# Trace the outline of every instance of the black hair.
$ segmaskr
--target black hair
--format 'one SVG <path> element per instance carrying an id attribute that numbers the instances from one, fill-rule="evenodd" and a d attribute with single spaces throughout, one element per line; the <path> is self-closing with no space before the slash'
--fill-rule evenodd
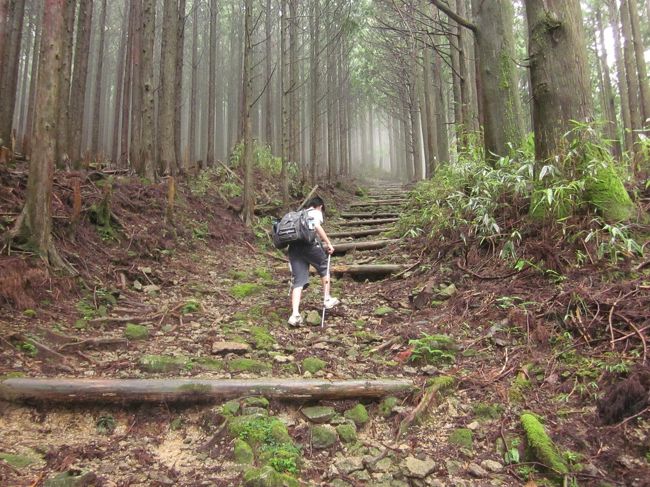
<path id="1" fill-rule="evenodd" d="M 309 200 L 305 206 L 307 208 L 315 208 L 319 206 L 322 206 L 322 211 L 324 215 L 325 213 L 325 204 L 323 200 L 320 196 L 315 196 Z"/>

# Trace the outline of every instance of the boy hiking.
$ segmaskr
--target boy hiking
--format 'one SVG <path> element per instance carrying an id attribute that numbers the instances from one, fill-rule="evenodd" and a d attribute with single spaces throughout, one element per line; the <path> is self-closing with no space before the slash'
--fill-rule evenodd
<path id="1" fill-rule="evenodd" d="M 316 269 L 322 280 L 325 309 L 330 309 L 339 304 L 339 300 L 330 295 L 330 279 L 328 265 L 328 255 L 333 254 L 334 248 L 322 226 L 324 220 L 325 204 L 321 197 L 315 196 L 306 205 L 309 225 L 315 232 L 317 237 L 313 243 L 301 242 L 293 242 L 289 244 L 288 253 L 292 276 L 291 302 L 292 308 L 292 314 L 287 322 L 292 326 L 298 326 L 302 324 L 302 318 L 299 311 L 302 290 L 307 288 L 309 284 L 309 268 L 310 264 Z"/>

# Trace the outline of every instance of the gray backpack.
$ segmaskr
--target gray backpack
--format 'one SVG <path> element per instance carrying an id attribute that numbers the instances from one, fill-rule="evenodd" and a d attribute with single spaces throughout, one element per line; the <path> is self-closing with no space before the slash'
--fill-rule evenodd
<path id="1" fill-rule="evenodd" d="M 274 244 L 276 248 L 281 249 L 292 243 L 301 242 L 312 244 L 315 240 L 315 231 L 309 220 L 308 210 L 301 210 L 290 212 L 284 215 L 281 220 L 273 223 L 272 238 Z"/>

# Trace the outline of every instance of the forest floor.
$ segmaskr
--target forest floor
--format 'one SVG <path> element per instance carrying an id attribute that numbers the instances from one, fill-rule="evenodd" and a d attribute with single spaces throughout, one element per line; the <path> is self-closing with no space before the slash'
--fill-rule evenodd
<path id="1" fill-rule="evenodd" d="M 235 435 L 248 440 L 255 432 L 224 427 L 228 417 L 277 418 L 288 430 L 287 444 L 299 448 L 298 462 L 288 453 L 284 466 L 306 485 L 432 486 L 543 485 L 561 480 L 528 454 L 520 415 L 529 410 L 539 416 L 577 485 L 650 485 L 650 427 L 647 398 L 650 378 L 640 340 L 644 330 L 619 335 L 616 350 L 590 330 L 587 313 L 567 304 L 573 297 L 586 294 L 602 305 L 605 323 L 622 322 L 637 314 L 647 321 L 649 276 L 642 262 L 597 273 L 594 268 L 553 279 L 531 268 L 513 273 L 486 249 L 405 241 L 379 250 L 356 252 L 333 258 L 333 264 L 360 262 L 418 264 L 400 276 L 375 281 L 334 278 L 333 292 L 343 303 L 326 314 L 324 329 L 320 327 L 321 288 L 315 277 L 301 306 L 309 324 L 295 329 L 287 326 L 289 270 L 209 191 L 197 196 L 183 189 L 176 219 L 164 225 L 151 215 L 164 215 L 165 186 L 116 183 L 109 192 L 95 182 L 83 184 L 84 220 L 71 237 L 57 239 L 62 255 L 82 270 L 84 282 L 51 274 L 22 253 L 0 257 L 0 376 L 124 378 L 193 377 L 216 378 L 409 378 L 423 390 L 435 376 L 453 377 L 453 387 L 436 395 L 427 414 L 399 437 L 398 425 L 422 400 L 421 392 L 393 401 L 363 401 L 367 419 L 356 400 L 319 402 L 329 427 L 309 421 L 311 403 L 242 400 L 224 405 L 72 405 L 0 403 L 0 484 L 15 486 L 60 485 L 50 481 L 64 471 L 82 485 L 123 486 L 242 486 L 241 451 L 234 455 Z M 0 174 L 4 190 L 1 209 L 7 226 L 19 208 L 23 174 L 9 171 Z M 63 221 L 72 209 L 72 186 L 60 181 L 55 214 Z M 353 195 L 340 192 L 326 229 L 330 232 Z M 111 224 L 101 224 L 94 215 L 110 193 Z M 222 351 L 224 341 L 250 345 L 241 355 Z M 574 334 L 557 330 L 568 314 L 575 323 Z M 619 386 L 633 380 L 636 390 L 618 389 L 611 394 L 610 382 Z M 615 409 L 597 408 L 600 396 Z M 253 483 L 248 485 L 292 485 L 286 477 L 277 484 Z M 264 428 L 264 419 L 246 426 Z M 58 225 L 60 236 L 72 230 Z"/>

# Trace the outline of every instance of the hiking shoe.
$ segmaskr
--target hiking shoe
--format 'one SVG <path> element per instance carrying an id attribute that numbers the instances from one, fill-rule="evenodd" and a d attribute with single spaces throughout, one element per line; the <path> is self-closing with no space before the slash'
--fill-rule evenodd
<path id="1" fill-rule="evenodd" d="M 302 321 L 302 317 L 299 313 L 298 315 L 292 315 L 288 320 L 288 324 L 291 326 L 297 327 L 301 325 L 303 320 Z"/>
<path id="2" fill-rule="evenodd" d="M 340 303 L 339 299 L 334 297 L 330 297 L 326 299 L 325 298 L 324 305 L 325 309 L 331 309 Z"/>

